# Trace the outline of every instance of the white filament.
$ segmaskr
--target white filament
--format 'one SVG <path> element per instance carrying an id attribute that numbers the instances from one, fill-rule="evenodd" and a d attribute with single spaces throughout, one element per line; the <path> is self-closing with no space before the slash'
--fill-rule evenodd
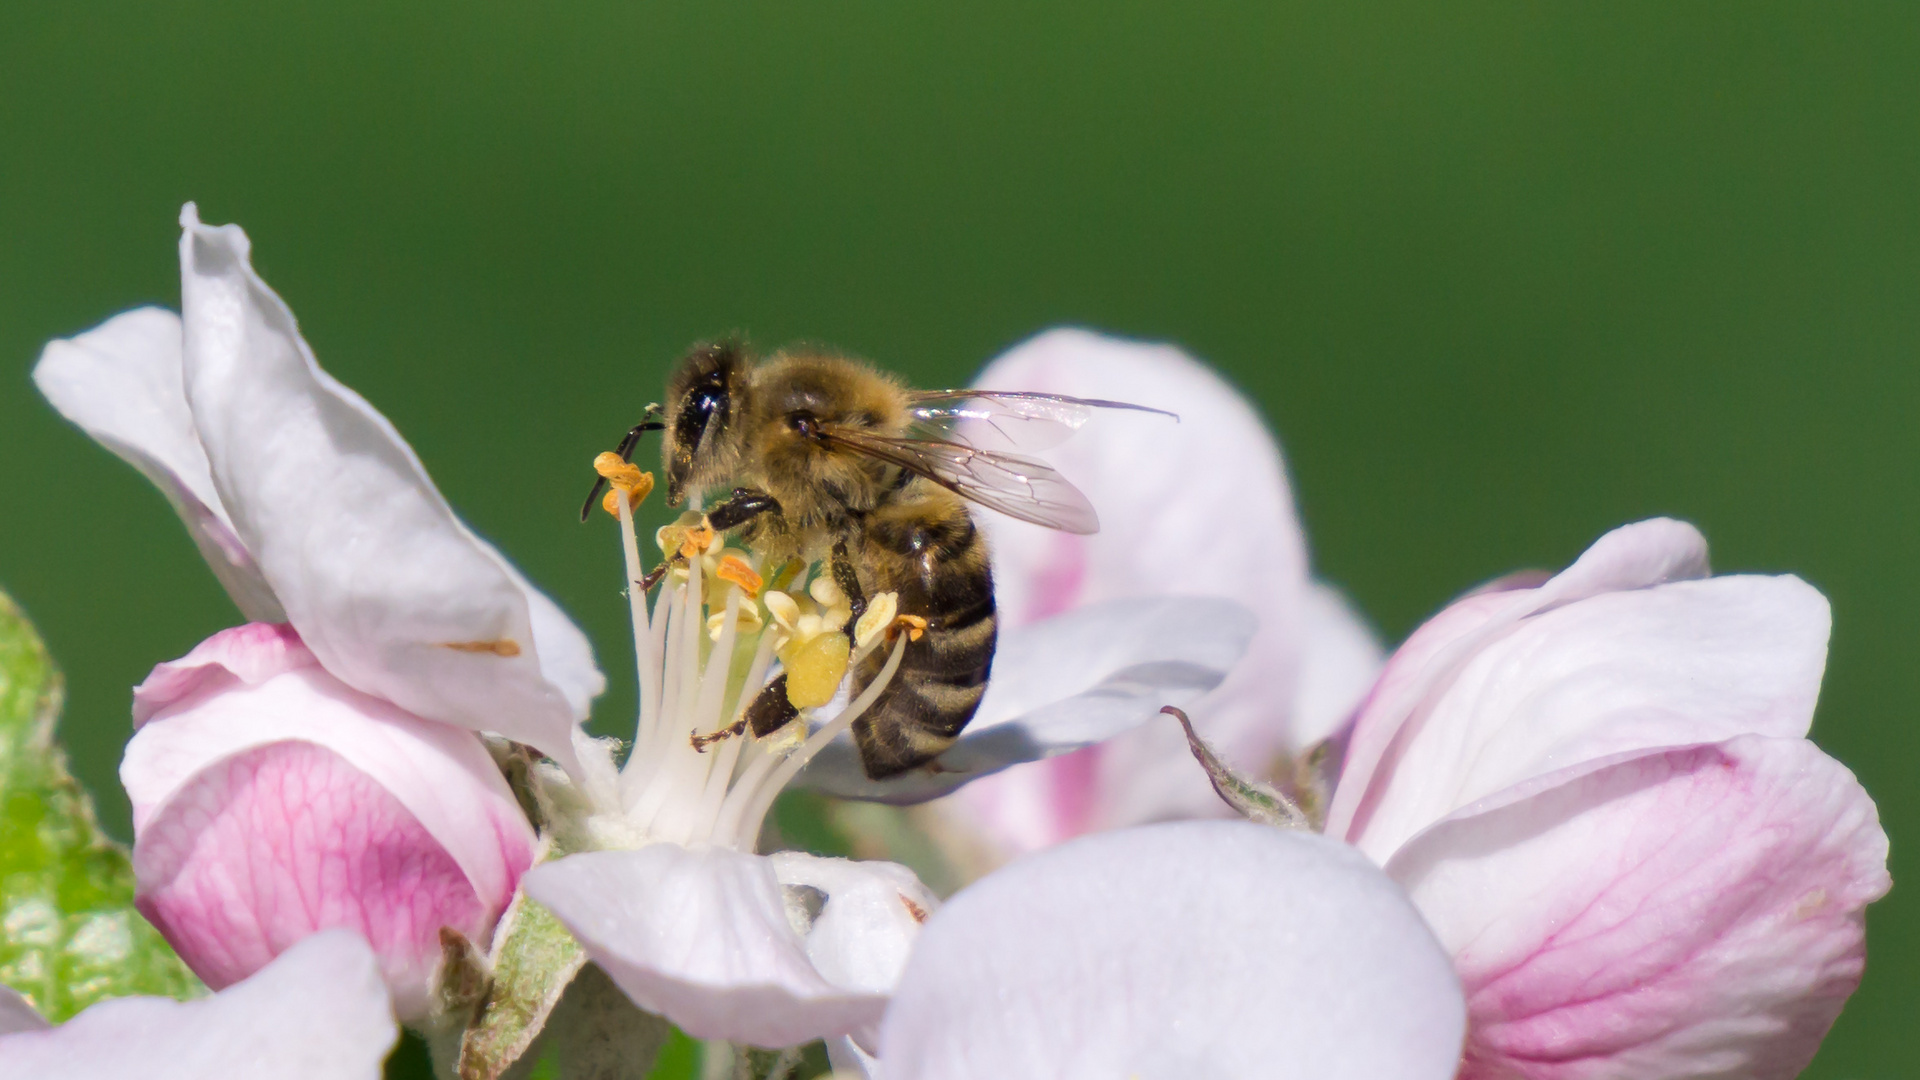
<path id="1" fill-rule="evenodd" d="M 886 665 L 858 697 L 798 745 L 787 731 L 758 740 L 748 728 L 722 737 L 703 748 L 694 746 L 694 735 L 711 735 L 742 721 L 745 711 L 769 681 L 777 630 L 770 620 L 762 620 L 752 656 L 740 681 L 732 679 L 743 591 L 729 589 L 717 638 L 709 645 L 701 598 L 704 574 L 697 556 L 689 560 L 686 574 L 669 573 L 650 617 L 640 581 L 645 578 L 629 500 L 621 489 L 618 504 L 639 675 L 639 706 L 633 747 L 619 777 L 618 804 L 598 811 L 622 819 L 597 830 L 598 835 L 625 837 L 624 843 L 710 843 L 752 852 L 775 798 L 816 753 L 872 706 L 896 673 L 907 639 L 896 639 Z M 851 672 L 870 648 L 849 658 Z"/>

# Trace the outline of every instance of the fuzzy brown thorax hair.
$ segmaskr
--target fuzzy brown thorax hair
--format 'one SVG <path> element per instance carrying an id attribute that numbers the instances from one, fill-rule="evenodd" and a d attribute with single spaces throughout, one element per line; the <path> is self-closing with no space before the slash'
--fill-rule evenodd
<path id="1" fill-rule="evenodd" d="M 802 348 L 781 350 L 756 364 L 738 344 L 723 343 L 695 348 L 676 370 L 668 385 L 668 410 L 663 445 L 669 504 L 678 506 L 689 494 L 722 484 L 758 488 L 779 500 L 783 528 L 800 536 L 843 528 L 849 517 L 873 510 L 900 479 L 897 468 L 834 445 L 820 433 L 823 427 L 840 426 L 896 436 L 905 434 L 910 420 L 904 388 L 893 378 L 853 359 Z"/>

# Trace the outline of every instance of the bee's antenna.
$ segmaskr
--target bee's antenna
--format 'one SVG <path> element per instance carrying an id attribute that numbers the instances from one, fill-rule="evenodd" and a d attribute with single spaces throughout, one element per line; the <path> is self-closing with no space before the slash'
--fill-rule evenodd
<path id="1" fill-rule="evenodd" d="M 630 462 L 632 453 L 643 434 L 648 432 L 664 430 L 665 424 L 657 420 L 648 419 L 633 427 L 618 445 L 617 452 L 622 460 Z M 593 506 L 607 483 L 606 477 L 598 477 L 581 509 L 580 520 L 583 524 L 589 519 Z M 661 408 L 656 402 L 647 406 L 643 415 L 650 418 L 657 415 Z"/>

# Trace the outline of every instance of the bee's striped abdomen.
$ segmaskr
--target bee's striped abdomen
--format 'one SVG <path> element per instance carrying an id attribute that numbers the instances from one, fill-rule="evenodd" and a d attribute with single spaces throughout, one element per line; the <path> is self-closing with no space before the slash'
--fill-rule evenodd
<path id="1" fill-rule="evenodd" d="M 986 545 L 962 502 L 938 488 L 876 511 L 864 524 L 860 578 L 869 596 L 890 590 L 898 595 L 900 613 L 924 617 L 929 625 L 920 639 L 908 643 L 895 676 L 869 710 L 852 725 L 866 772 L 878 780 L 925 764 L 950 746 L 977 710 L 985 689 L 996 642 L 997 624 Z M 855 676 L 854 694 L 871 682 L 887 659 L 884 647 L 869 655 Z"/>

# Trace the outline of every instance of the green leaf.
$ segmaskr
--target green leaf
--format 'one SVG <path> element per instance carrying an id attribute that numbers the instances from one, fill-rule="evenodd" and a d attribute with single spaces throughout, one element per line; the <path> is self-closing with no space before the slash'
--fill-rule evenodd
<path id="1" fill-rule="evenodd" d="M 10 597 L 0 591 L 0 981 L 22 993 L 50 1020 L 60 1022 L 99 1000 L 130 995 L 198 996 L 206 990 L 133 906 L 134 877 L 127 852 L 101 831 L 90 799 L 68 772 L 65 756 L 53 739 L 62 699 L 62 681 L 38 635 Z"/>

